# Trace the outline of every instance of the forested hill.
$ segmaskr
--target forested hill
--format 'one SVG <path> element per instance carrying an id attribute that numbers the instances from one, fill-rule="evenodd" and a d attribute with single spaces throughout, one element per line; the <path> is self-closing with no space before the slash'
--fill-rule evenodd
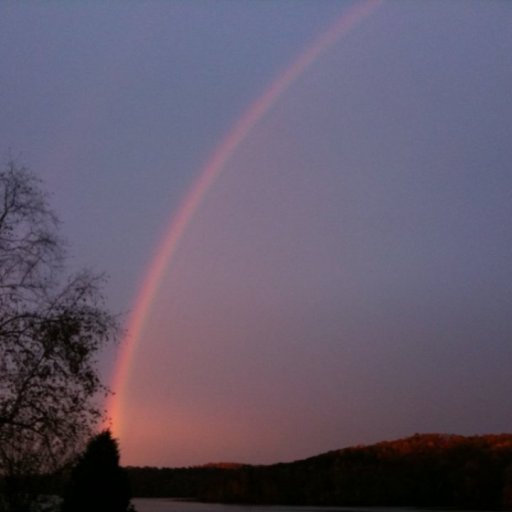
<path id="1" fill-rule="evenodd" d="M 256 466 L 229 464 L 177 469 L 128 467 L 134 496 L 146 496 L 189 497 L 205 501 L 276 504 L 357 506 L 403 506 L 481 508 L 512 508 L 512 434 L 491 435 L 467 437 L 456 435 L 424 434 L 394 441 L 337 450 L 300 461 L 264 466 Z"/>

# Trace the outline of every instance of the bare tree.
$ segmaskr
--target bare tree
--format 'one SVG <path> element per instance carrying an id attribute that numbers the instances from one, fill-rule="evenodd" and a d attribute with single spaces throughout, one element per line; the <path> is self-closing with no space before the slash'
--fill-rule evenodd
<path id="1" fill-rule="evenodd" d="M 11 160 L 0 173 L 0 476 L 4 497 L 0 497 L 0 510 L 7 507 L 7 496 L 20 501 L 23 478 L 55 470 L 82 447 L 81 443 L 89 437 L 101 414 L 98 396 L 106 392 L 97 374 L 95 359 L 99 349 L 117 334 L 116 318 L 105 309 L 101 294 L 102 278 L 85 271 L 63 279 L 65 254 L 63 241 L 57 235 L 57 220 L 49 205 L 38 178 Z"/>

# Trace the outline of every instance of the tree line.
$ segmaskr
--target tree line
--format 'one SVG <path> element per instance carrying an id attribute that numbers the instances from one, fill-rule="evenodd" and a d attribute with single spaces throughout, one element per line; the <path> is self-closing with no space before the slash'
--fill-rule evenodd
<path id="1" fill-rule="evenodd" d="M 261 466 L 202 467 L 192 468 L 127 468 L 134 495 L 145 496 L 187 497 L 210 502 L 294 505 L 339 506 L 392 506 L 465 508 L 472 509 L 512 509 L 512 435 L 507 434 L 465 437 L 457 435 L 426 434 L 369 446 L 349 448 L 331 452 L 296 462 Z"/>

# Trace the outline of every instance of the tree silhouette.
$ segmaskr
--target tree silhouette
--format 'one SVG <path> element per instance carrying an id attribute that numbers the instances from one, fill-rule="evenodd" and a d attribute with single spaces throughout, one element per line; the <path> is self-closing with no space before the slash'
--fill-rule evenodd
<path id="1" fill-rule="evenodd" d="M 85 271 L 66 277 L 64 273 L 65 252 L 64 245 L 57 232 L 57 218 L 49 206 L 39 180 L 25 168 L 11 161 L 0 172 L 0 509 L 15 511 L 27 509 L 30 503 L 34 504 L 34 496 L 29 492 L 31 484 L 38 475 L 52 472 L 74 457 L 81 450 L 100 416 L 98 393 L 105 392 L 95 368 L 95 355 L 102 346 L 117 335 L 117 321 L 104 307 L 101 294 L 102 278 Z"/>
<path id="2" fill-rule="evenodd" d="M 126 512 L 134 510 L 130 502 L 130 491 L 127 474 L 124 469 L 119 466 L 119 451 L 117 441 L 112 438 L 111 433 L 107 430 L 94 437 L 89 443 L 84 453 L 72 471 L 69 483 L 64 496 L 61 512 Z"/>

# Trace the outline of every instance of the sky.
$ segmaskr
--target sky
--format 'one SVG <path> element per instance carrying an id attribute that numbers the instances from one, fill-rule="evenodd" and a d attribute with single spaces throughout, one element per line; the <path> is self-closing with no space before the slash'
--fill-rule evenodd
<path id="1" fill-rule="evenodd" d="M 372 6 L 300 71 L 237 142 L 195 208 L 159 276 L 138 333 L 130 333 L 143 290 L 160 248 L 216 151 L 252 107 L 331 26 L 367 3 L 341 0 L 30 2 L 3 1 L 0 5 L 0 152 L 13 155 L 43 179 L 69 245 L 69 270 L 86 267 L 109 276 L 104 290 L 109 309 L 120 314 L 127 332 L 123 341 L 100 354 L 99 369 L 116 393 L 115 432 L 125 465 L 185 466 L 214 462 L 270 463 L 300 459 L 333 449 L 425 432 L 472 434 L 510 432 L 512 421 L 512 143 L 512 2 L 493 0 L 384 1 Z M 122 360 L 126 362 L 122 380 L 116 379 Z"/>

